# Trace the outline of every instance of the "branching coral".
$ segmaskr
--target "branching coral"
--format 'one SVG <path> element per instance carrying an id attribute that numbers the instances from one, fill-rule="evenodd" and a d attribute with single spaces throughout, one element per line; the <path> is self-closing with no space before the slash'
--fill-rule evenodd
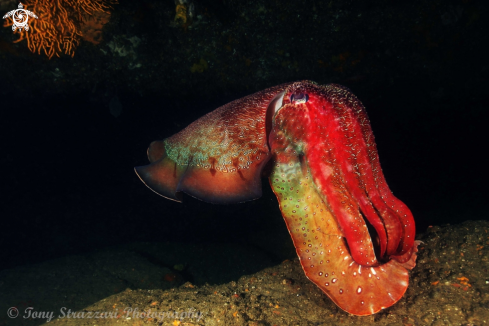
<path id="1" fill-rule="evenodd" d="M 109 10 L 112 9 L 112 5 L 117 3 L 117 0 L 27 0 L 24 5 L 25 8 L 35 13 L 40 18 L 30 21 L 30 30 L 17 32 L 21 35 L 15 42 L 16 43 L 26 39 L 29 50 L 35 53 L 41 54 L 41 49 L 50 59 L 55 55 L 59 57 L 61 53 L 73 56 L 83 34 L 82 30 L 82 26 L 88 22 L 91 16 L 95 13 L 101 12 L 109 14 Z M 4 27 L 12 26 L 13 22 L 10 20 L 4 24 Z"/>

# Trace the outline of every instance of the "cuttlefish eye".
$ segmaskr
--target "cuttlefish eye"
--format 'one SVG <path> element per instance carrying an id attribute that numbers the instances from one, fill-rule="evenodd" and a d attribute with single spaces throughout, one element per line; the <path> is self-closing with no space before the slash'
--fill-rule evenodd
<path id="1" fill-rule="evenodd" d="M 308 94 L 300 93 L 295 93 L 290 96 L 290 102 L 293 103 L 305 103 L 307 102 L 309 98 Z"/>

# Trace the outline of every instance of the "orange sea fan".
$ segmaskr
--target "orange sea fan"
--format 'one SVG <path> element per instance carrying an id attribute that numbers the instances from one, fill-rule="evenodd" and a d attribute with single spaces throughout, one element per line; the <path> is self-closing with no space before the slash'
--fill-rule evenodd
<path id="1" fill-rule="evenodd" d="M 110 20 L 110 13 L 107 12 L 97 11 L 82 24 L 81 29 L 82 34 L 81 36 L 83 40 L 90 42 L 96 45 L 102 41 L 102 29 L 105 24 Z"/>
<path id="2" fill-rule="evenodd" d="M 21 36 L 14 42 L 16 43 L 26 39 L 30 51 L 40 54 L 42 49 L 50 60 L 55 54 L 59 57 L 62 52 L 68 55 L 74 56 L 76 46 L 79 45 L 80 39 L 83 35 L 83 25 L 87 23 L 93 15 L 100 12 L 108 14 L 113 4 L 117 4 L 118 0 L 25 0 L 24 8 L 33 12 L 40 18 L 29 20 L 30 30 L 17 32 Z M 13 21 L 7 20 L 3 27 L 8 27 L 13 25 Z"/>

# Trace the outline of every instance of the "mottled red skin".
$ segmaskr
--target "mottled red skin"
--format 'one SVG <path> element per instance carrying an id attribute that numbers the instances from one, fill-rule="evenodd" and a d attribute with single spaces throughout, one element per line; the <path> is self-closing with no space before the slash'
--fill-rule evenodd
<path id="1" fill-rule="evenodd" d="M 232 203 L 258 198 L 261 194 L 260 178 L 266 166 L 272 188 L 278 199 L 281 210 L 307 277 L 319 287 L 342 309 L 355 315 L 369 315 L 392 305 L 402 297 L 408 287 L 408 270 L 414 268 L 418 242 L 414 242 L 415 230 L 414 220 L 408 208 L 392 194 L 386 183 L 380 166 L 373 135 L 367 115 L 361 102 L 346 88 L 334 84 L 320 86 L 308 80 L 276 86 L 230 103 L 201 118 L 179 133 L 163 141 L 153 142 L 148 150 L 149 165 L 136 168 L 137 174 L 150 189 L 167 198 L 180 201 L 179 193 L 184 192 L 200 199 L 216 203 Z M 378 236 L 380 248 L 376 256 L 372 240 L 363 217 L 374 227 Z"/>
<path id="2" fill-rule="evenodd" d="M 362 238 L 357 231 L 364 224 L 363 219 L 356 219 L 353 215 L 345 213 L 346 210 L 359 206 L 363 214 L 374 227 L 380 239 L 381 257 L 402 255 L 413 247 L 415 234 L 414 220 L 410 211 L 403 203 L 393 196 L 386 183 L 381 169 L 373 135 L 365 109 L 359 100 L 347 89 L 338 85 L 321 86 L 305 83 L 292 85 L 284 97 L 284 106 L 276 116 L 289 115 L 282 118 L 285 122 L 280 128 L 288 130 L 289 137 L 293 137 L 295 143 L 303 143 L 303 154 L 311 169 L 315 182 L 329 199 L 330 205 L 347 239 L 354 259 L 360 264 L 374 266 L 379 263 L 366 258 L 359 242 Z M 309 94 L 307 103 L 286 106 L 290 95 L 297 92 Z M 330 174 L 323 173 L 325 164 L 334 171 Z M 304 111 L 300 114 L 296 114 L 296 106 L 302 106 Z M 295 125 L 300 125 L 302 129 L 294 131 Z M 344 187 L 345 192 L 340 192 L 340 187 Z M 369 257 L 374 257 L 373 252 L 369 252 Z"/>

